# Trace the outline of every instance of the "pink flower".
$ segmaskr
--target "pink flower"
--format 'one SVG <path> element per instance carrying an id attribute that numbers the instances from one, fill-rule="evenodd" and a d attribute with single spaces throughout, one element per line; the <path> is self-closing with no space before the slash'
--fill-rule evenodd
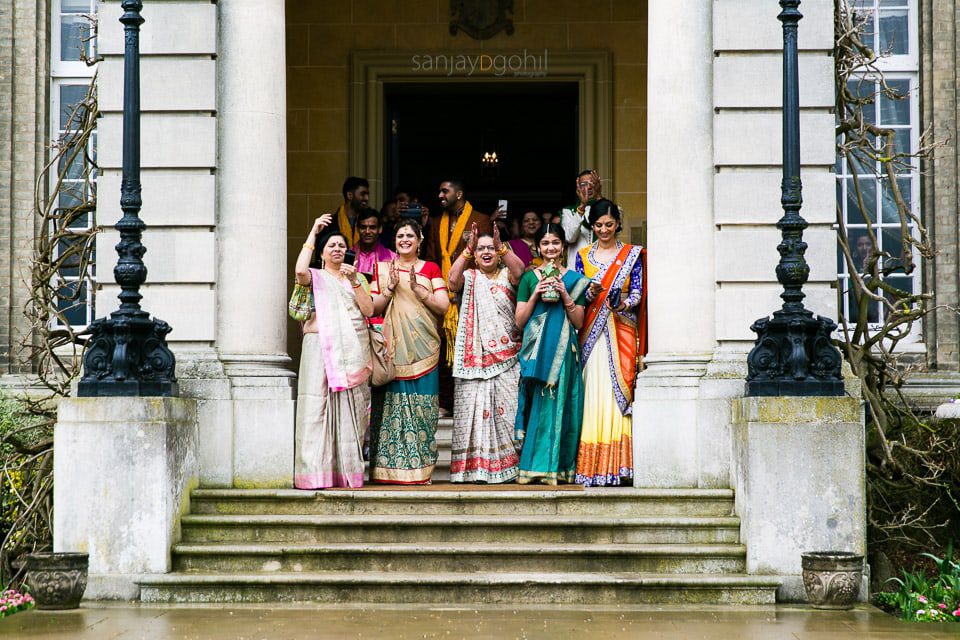
<path id="1" fill-rule="evenodd" d="M 8 609 L 7 608 L 6 606 L 0 606 L 0 612 L 4 612 Z"/>
<path id="2" fill-rule="evenodd" d="M 953 615 L 959 617 L 960 617 L 960 606 L 958 606 L 957 610 L 953 611 Z"/>
<path id="3" fill-rule="evenodd" d="M 938 604 L 939 609 L 946 609 L 947 607 L 948 606 L 944 603 L 939 603 L 941 604 Z"/>
<path id="4" fill-rule="evenodd" d="M 926 604 L 927 602 L 927 600 L 925 596 L 921 595 L 918 597 L 918 601 L 921 603 Z"/>

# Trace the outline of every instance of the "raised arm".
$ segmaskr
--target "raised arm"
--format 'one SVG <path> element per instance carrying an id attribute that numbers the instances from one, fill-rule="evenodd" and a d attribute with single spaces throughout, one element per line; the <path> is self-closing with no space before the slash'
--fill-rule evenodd
<path id="1" fill-rule="evenodd" d="M 512 247 L 507 243 L 502 243 L 500 236 L 499 229 L 495 224 L 493 234 L 494 246 L 508 270 L 510 283 L 515 286 L 518 284 L 525 270 L 525 266 L 520 258 L 512 251 Z"/>
<path id="2" fill-rule="evenodd" d="M 467 246 L 452 264 L 449 272 L 447 285 L 451 291 L 457 292 L 461 291 L 464 283 L 464 272 L 467 267 L 468 261 L 473 259 L 473 255 L 477 245 L 479 232 L 477 223 L 473 223 L 471 229 L 471 234 Z"/>
<path id="3" fill-rule="evenodd" d="M 309 269 L 315 248 L 316 243 L 316 239 L 320 231 L 330 224 L 332 218 L 332 214 L 323 214 L 315 220 L 299 253 L 295 266 L 295 276 L 297 284 L 306 285 L 311 284 L 311 277 Z"/>

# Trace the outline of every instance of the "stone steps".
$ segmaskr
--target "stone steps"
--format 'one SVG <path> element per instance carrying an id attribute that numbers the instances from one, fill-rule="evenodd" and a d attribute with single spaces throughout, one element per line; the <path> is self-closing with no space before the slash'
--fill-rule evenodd
<path id="1" fill-rule="evenodd" d="M 450 484 L 448 490 L 439 490 L 435 487 L 415 490 L 376 490 L 373 486 L 362 491 L 329 489 L 324 491 L 201 489 L 192 492 L 191 512 L 200 515 L 264 514 L 289 515 L 426 515 L 592 515 L 615 516 L 690 516 L 731 517 L 735 508 L 733 490 L 601 488 L 582 490 L 554 490 L 534 488 L 524 490 L 520 488 L 472 490 L 468 487 Z"/>
<path id="2" fill-rule="evenodd" d="M 332 571 L 311 573 L 251 573 L 207 574 L 179 573 L 151 576 L 140 581 L 142 602 L 199 603 L 207 602 L 240 603 L 312 602 L 323 603 L 406 603 L 451 605 L 498 604 L 773 604 L 778 580 L 769 577 L 738 574 L 706 574 L 672 575 L 636 573 L 544 573 L 491 571 L 471 573 L 415 572 Z"/>
<path id="3" fill-rule="evenodd" d="M 191 493 L 191 513 L 181 518 L 182 541 L 172 547 L 173 574 L 145 576 L 141 581 L 141 599 L 148 602 L 305 602 L 495 604 L 772 603 L 778 581 L 745 574 L 746 549 L 739 541 L 740 520 L 733 514 L 734 496 L 731 490 L 602 488 L 482 487 L 437 484 L 429 487 L 315 491 L 197 489 Z"/>
<path id="4" fill-rule="evenodd" d="M 351 542 L 375 543 L 406 542 L 438 542 L 563 543 L 597 544 L 602 543 L 736 543 L 739 537 L 739 520 L 735 518 L 682 517 L 610 518 L 599 516 L 518 516 L 493 518 L 489 516 L 385 515 L 300 515 L 254 516 L 188 515 L 181 519 L 183 542 L 241 543 L 260 542 L 289 543 Z"/>
<path id="5" fill-rule="evenodd" d="M 690 544 L 602 544 L 580 545 L 558 544 L 544 545 L 491 543 L 481 544 L 462 543 L 420 543 L 388 543 L 366 544 L 344 543 L 283 545 L 273 544 L 178 544 L 173 549 L 174 570 L 178 571 L 208 573 L 229 571 L 245 573 L 262 572 L 379 571 L 413 572 L 426 570 L 446 573 L 487 571 L 491 567 L 506 567 L 513 571 L 552 572 L 637 572 L 670 574 L 709 573 L 736 573 L 745 571 L 745 546 L 733 544 L 694 545 Z"/>

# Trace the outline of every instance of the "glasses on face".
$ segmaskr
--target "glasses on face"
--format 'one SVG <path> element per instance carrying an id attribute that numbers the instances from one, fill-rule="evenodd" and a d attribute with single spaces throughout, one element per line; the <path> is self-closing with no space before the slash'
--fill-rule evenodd
<path id="1" fill-rule="evenodd" d="M 476 250 L 478 253 L 481 252 L 491 252 L 495 251 L 494 247 L 491 245 L 484 245 L 482 246 L 478 246 Z"/>

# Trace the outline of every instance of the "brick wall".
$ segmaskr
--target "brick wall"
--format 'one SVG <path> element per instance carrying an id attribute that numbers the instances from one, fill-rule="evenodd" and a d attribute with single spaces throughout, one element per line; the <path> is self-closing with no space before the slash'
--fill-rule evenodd
<path id="1" fill-rule="evenodd" d="M 35 185 L 45 157 L 47 88 L 48 84 L 46 13 L 46 3 L 33 0 L 8 0 L 0 4 L 0 248 L 0 373 L 15 373 L 28 371 L 30 367 L 19 364 L 18 344 L 29 335 L 30 328 L 22 314 L 28 291 L 26 283 L 34 231 L 33 201 Z"/>
<path id="2" fill-rule="evenodd" d="M 923 208 L 925 223 L 930 231 L 938 253 L 935 263 L 925 267 L 926 288 L 933 287 L 937 304 L 957 307 L 960 303 L 960 262 L 957 257 L 960 238 L 958 231 L 958 149 L 957 138 L 960 115 L 958 111 L 958 83 L 957 70 L 960 59 L 957 44 L 957 21 L 960 17 L 960 4 L 955 0 L 921 0 L 921 84 L 922 128 L 931 127 L 935 139 L 950 139 L 949 144 L 938 151 L 934 161 L 925 164 L 922 178 Z M 954 311 L 943 309 L 925 322 L 924 332 L 930 368 L 940 371 L 960 371 L 960 316 Z"/>

